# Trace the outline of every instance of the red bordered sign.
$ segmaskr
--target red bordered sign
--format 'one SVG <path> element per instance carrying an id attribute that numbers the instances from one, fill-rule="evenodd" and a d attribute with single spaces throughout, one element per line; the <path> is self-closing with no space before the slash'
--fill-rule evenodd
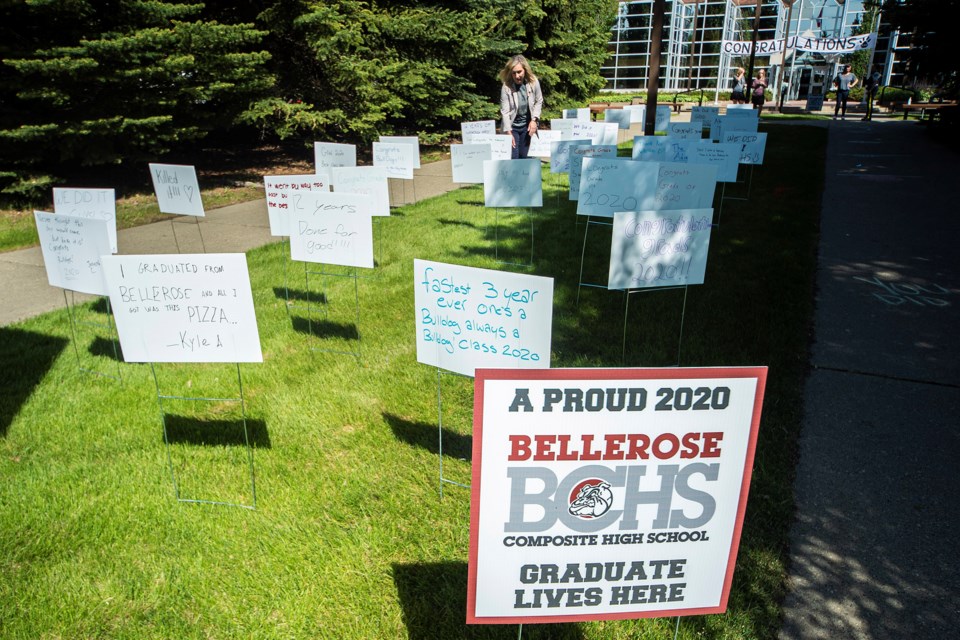
<path id="1" fill-rule="evenodd" d="M 722 613 L 726 608 L 746 505 L 767 370 L 763 367 L 735 368 L 476 370 L 473 465 L 467 623 L 495 624 L 563 622 Z"/>

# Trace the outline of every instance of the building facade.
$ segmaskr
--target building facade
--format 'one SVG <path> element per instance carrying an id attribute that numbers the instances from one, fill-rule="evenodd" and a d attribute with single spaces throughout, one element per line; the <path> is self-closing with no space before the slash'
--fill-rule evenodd
<path id="1" fill-rule="evenodd" d="M 669 91 L 704 90 L 714 98 L 730 89 L 734 70 L 738 67 L 748 68 L 749 55 L 725 53 L 723 41 L 748 42 L 752 39 L 757 4 L 755 0 L 666 0 L 661 47 L 660 89 Z M 874 31 L 879 17 L 879 37 L 871 60 L 881 71 L 884 84 L 903 85 L 903 69 L 897 63 L 897 51 L 906 44 L 899 35 L 883 28 L 882 17 L 875 8 L 864 6 L 863 0 L 794 0 L 791 7 L 786 0 L 761 0 L 758 41 L 783 40 L 787 35 L 817 38 L 842 38 Z M 620 1 L 617 19 L 611 31 L 608 59 L 602 69 L 608 91 L 633 92 L 646 90 L 649 71 L 653 0 Z M 755 56 L 754 69 L 766 68 L 775 97 L 784 92 L 786 99 L 801 99 L 827 91 L 841 60 L 841 55 L 788 50 L 785 57 L 780 53 Z"/>

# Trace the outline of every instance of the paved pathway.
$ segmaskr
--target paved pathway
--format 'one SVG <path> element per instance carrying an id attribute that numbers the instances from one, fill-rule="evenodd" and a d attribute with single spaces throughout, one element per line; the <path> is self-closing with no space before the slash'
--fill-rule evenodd
<path id="1" fill-rule="evenodd" d="M 270 233 L 265 199 L 209 210 L 203 218 L 178 216 L 165 221 L 118 231 L 118 254 L 155 254 L 204 252 L 203 247 L 209 252 L 243 252 L 276 240 Z M 0 327 L 66 306 L 63 291 L 48 284 L 40 247 L 0 253 L 0 287 L 3 303 L 0 307 Z M 456 188 L 451 179 L 451 163 L 447 160 L 424 165 L 415 171 L 414 182 L 391 180 L 391 202 L 405 203 L 422 200 Z M 69 294 L 79 301 L 94 299 L 84 294 Z"/>
<path id="2" fill-rule="evenodd" d="M 797 518 L 791 535 L 792 565 L 781 640 L 940 639 L 960 637 L 960 565 L 955 533 L 960 529 L 958 461 L 960 457 L 960 286 L 957 203 L 960 199 L 960 156 L 929 138 L 918 124 L 893 120 L 869 123 L 849 119 L 831 124 L 822 211 L 812 369 L 805 392 L 805 412 L 796 482 Z"/>

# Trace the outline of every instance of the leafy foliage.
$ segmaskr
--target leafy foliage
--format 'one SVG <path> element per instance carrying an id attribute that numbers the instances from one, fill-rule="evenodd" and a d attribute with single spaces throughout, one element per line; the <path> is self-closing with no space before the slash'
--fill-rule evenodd
<path id="1" fill-rule="evenodd" d="M 536 0 L 520 4 L 499 0 L 377 2 L 372 0 L 275 0 L 265 3 L 212 0 L 204 4 L 159 0 L 116 0 L 105 5 L 81 0 L 4 4 L 0 72 L 0 140 L 6 172 L 0 178 L 6 196 L 21 200 L 43 195 L 52 173 L 67 173 L 77 165 L 99 165 L 156 158 L 169 151 L 182 150 L 213 132 L 230 136 L 255 131 L 268 138 L 368 142 L 382 134 L 405 133 L 440 141 L 463 120 L 498 118 L 499 70 L 510 54 L 525 53 L 540 78 L 549 108 L 558 109 L 584 100 L 604 85 L 600 70 L 617 4 L 616 0 Z"/>
<path id="2" fill-rule="evenodd" d="M 269 31 L 268 46 L 273 54 L 280 96 L 251 115 L 250 120 L 282 137 L 311 134 L 332 139 L 372 140 L 381 134 L 402 132 L 428 135 L 452 130 L 462 120 L 498 118 L 499 84 L 495 76 L 508 55 L 523 53 L 530 58 L 548 99 L 558 105 L 585 98 L 604 84 L 599 72 L 617 2 L 594 0 L 578 3 L 543 0 L 518 5 L 500 0 L 459 2 L 399 2 L 386 5 L 359 0 L 311 2 L 280 0 L 260 14 L 260 25 Z"/>
<path id="3" fill-rule="evenodd" d="M 4 190 L 9 195 L 30 196 L 30 183 L 26 178 L 33 172 L 46 173 L 77 165 L 101 165 L 153 157 L 204 137 L 208 132 L 231 125 L 245 111 L 251 99 L 265 95 L 273 83 L 265 68 L 269 55 L 256 47 L 264 34 L 248 24 L 232 25 L 197 19 L 202 5 L 158 1 L 119 0 L 105 7 L 89 2 L 41 2 L 4 5 L 2 56 L 4 60 L 0 138 L 4 165 L 15 169 Z"/>

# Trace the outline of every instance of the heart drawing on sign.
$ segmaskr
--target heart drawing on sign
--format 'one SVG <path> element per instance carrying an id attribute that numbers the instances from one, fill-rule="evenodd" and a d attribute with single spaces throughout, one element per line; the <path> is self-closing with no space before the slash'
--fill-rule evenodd
<path id="1" fill-rule="evenodd" d="M 193 188 L 192 186 L 185 186 L 185 190 L 188 200 L 192 202 Z"/>

